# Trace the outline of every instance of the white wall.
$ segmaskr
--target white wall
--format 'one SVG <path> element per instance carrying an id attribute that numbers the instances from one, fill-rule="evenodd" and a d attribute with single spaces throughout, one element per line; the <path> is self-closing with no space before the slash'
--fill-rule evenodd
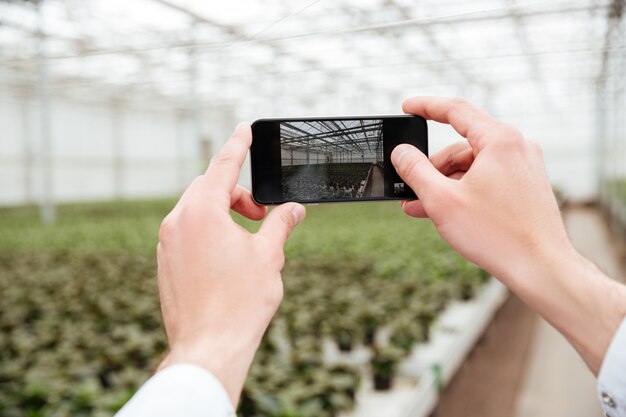
<path id="1" fill-rule="evenodd" d="M 326 154 L 320 152 L 292 150 L 281 149 L 281 158 L 283 166 L 292 165 L 315 164 L 319 163 L 321 164 L 326 163 Z"/>
<path id="2" fill-rule="evenodd" d="M 252 109 L 242 109 L 239 101 L 202 110 L 199 129 L 195 127 L 188 115 L 179 114 L 173 109 L 151 110 L 121 105 L 76 103 L 52 96 L 51 105 L 54 158 L 54 194 L 59 201 L 106 199 L 117 197 L 132 198 L 179 194 L 195 175 L 204 170 L 194 132 L 199 131 L 202 138 L 211 142 L 211 153 L 215 153 L 228 138 L 237 122 L 273 115 L 280 116 L 326 115 L 341 114 L 339 109 L 330 106 L 317 112 L 303 107 L 272 113 L 264 106 L 256 106 Z M 569 92 L 571 98 L 569 106 L 546 112 L 537 95 L 516 96 L 513 90 L 502 90 L 490 109 L 496 116 L 516 126 L 528 137 L 543 145 L 548 172 L 553 183 L 573 199 L 592 198 L 597 192 L 596 168 L 594 164 L 597 142 L 594 126 L 595 97 L 593 90 L 581 87 Z M 15 93 L 0 89 L 0 205 L 36 202 L 41 193 L 40 154 L 40 132 L 37 100 L 20 97 Z M 460 137 L 449 128 L 430 121 L 430 147 L 432 153 Z M 392 113 L 394 109 L 379 102 L 355 99 L 353 113 L 371 114 Z M 243 185 L 250 186 L 249 160 L 245 161 L 240 179 Z M 421 91 L 422 94 L 444 94 L 442 91 Z M 117 148 L 121 157 L 116 157 Z"/>
<path id="3" fill-rule="evenodd" d="M 373 163 L 377 161 L 375 153 L 371 152 L 365 152 L 363 158 L 361 153 L 352 152 L 328 153 L 309 151 L 307 156 L 307 151 L 281 149 L 281 162 L 282 166 L 313 164 L 322 164 L 327 163 L 327 155 L 331 158 L 330 163 L 353 162 L 362 162 Z"/>
<path id="4" fill-rule="evenodd" d="M 197 137 L 211 141 L 211 155 L 217 150 L 228 137 L 234 123 L 232 112 L 222 109 L 202 109 L 199 129 L 195 128 L 189 115 L 175 109 L 144 109 L 121 104 L 92 104 L 72 102 L 65 99 L 52 97 L 50 101 L 50 131 L 52 146 L 53 196 L 59 202 L 165 196 L 178 195 L 194 177 L 204 171 L 204 163 Z M 41 151 L 41 136 L 39 106 L 35 97 L 26 97 L 12 92 L 0 91 L 0 205 L 14 205 L 38 202 L 42 192 Z M 241 182 L 249 184 L 249 172 L 245 172 Z"/>

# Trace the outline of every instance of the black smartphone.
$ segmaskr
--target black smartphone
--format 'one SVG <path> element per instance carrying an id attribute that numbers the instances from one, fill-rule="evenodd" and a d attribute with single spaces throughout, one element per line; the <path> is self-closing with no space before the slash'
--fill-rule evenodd
<path id="1" fill-rule="evenodd" d="M 410 143 L 428 155 L 427 124 L 425 118 L 409 115 L 390 116 L 340 117 L 269 119 L 256 120 L 252 125 L 251 168 L 253 197 L 260 205 L 279 204 L 290 201 L 306 203 L 413 199 L 417 196 L 400 178 L 390 161 L 391 152 L 400 143 Z"/>

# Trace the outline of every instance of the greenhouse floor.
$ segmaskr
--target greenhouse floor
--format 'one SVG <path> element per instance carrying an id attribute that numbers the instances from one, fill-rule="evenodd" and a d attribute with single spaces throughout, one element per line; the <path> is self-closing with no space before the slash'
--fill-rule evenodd
<path id="1" fill-rule="evenodd" d="M 593 417 L 602 415 L 596 395 L 596 381 L 576 352 L 557 331 L 542 320 L 537 320 L 535 336 L 527 363 L 526 373 L 518 396 L 514 417 L 547 416 L 551 415 L 575 417 Z M 570 208 L 565 213 L 565 222 L 572 240 L 579 251 L 594 262 L 604 271 L 612 277 L 622 277 L 623 273 L 611 234 L 599 211 L 589 208 Z"/>
<path id="2" fill-rule="evenodd" d="M 596 397 L 596 380 L 575 352 L 560 334 L 534 313 L 512 294 L 509 299 L 495 316 L 485 333 L 451 383 L 442 393 L 434 416 L 439 417 L 533 417 L 542 416 L 601 417 L 602 413 Z M 614 241 L 610 230 L 599 211 L 591 208 L 570 208 L 565 213 L 565 220 L 571 239 L 578 249 L 612 277 L 624 277 L 618 254 L 618 242 Z"/>

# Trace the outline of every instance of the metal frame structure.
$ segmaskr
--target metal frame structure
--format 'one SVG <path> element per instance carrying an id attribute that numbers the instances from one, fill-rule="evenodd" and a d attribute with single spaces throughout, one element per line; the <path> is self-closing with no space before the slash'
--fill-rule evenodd
<path id="1" fill-rule="evenodd" d="M 624 110 L 618 101 L 623 97 L 624 71 L 618 66 L 626 53 L 623 24 L 624 0 L 429 0 L 417 3 L 406 0 L 302 0 L 297 2 L 240 0 L 219 4 L 186 0 L 137 0 L 130 2 L 103 0 L 0 0 L 0 92 L 38 97 L 41 113 L 40 147 L 35 156 L 42 162 L 40 175 L 50 182 L 42 201 L 42 218 L 49 223 L 54 217 L 50 151 L 54 146 L 48 113 L 56 98 L 110 104 L 113 115 L 129 106 L 162 108 L 191 117 L 197 142 L 206 134 L 201 123 L 209 108 L 232 108 L 240 119 L 290 114 L 389 113 L 406 95 L 427 93 L 465 96 L 499 116 L 520 115 L 545 120 L 549 116 L 563 126 L 572 112 L 597 112 L 595 134 L 600 140 L 596 159 L 598 180 L 606 176 L 606 157 L 623 140 L 623 128 L 618 121 L 607 127 L 607 113 L 618 112 L 610 120 L 621 120 Z M 608 140 L 608 129 L 616 139 Z"/>
<path id="2" fill-rule="evenodd" d="M 339 153 L 344 152 L 360 154 L 367 153 L 377 155 L 382 146 L 382 127 L 383 123 L 381 119 L 371 120 L 337 120 L 281 123 L 280 129 L 281 141 L 281 147 L 285 149 L 304 150 L 312 152 L 329 153 Z"/>
<path id="3" fill-rule="evenodd" d="M 541 87 L 545 87 L 540 62 L 541 52 L 533 48 L 528 29 L 530 20 L 550 16 L 585 16 L 600 11 L 609 12 L 609 1 L 590 0 L 585 2 L 563 1 L 559 2 L 500 0 L 495 6 L 428 17 L 416 17 L 414 9 L 396 0 L 384 0 L 378 8 L 356 8 L 354 1 L 342 0 L 323 14 L 314 15 L 312 11 L 305 21 L 314 22 L 344 14 L 343 20 L 352 23 L 349 27 L 315 30 L 316 23 L 309 30 L 271 35 L 257 29 L 254 21 L 238 25 L 221 23 L 211 18 L 206 11 L 198 12 L 181 0 L 148 0 L 188 19 L 188 27 L 166 35 L 155 30 L 144 36 L 146 46 L 101 47 L 96 37 L 81 33 L 70 35 L 49 30 L 41 31 L 18 20 L 0 17 L 0 28 L 13 30 L 35 39 L 42 36 L 62 45 L 66 52 L 48 53 L 47 59 L 54 63 L 118 57 L 135 61 L 139 68 L 131 77 L 117 81 L 104 76 L 100 79 L 81 75 L 55 74 L 50 88 L 67 93 L 94 90 L 106 99 L 111 95 L 128 96 L 129 90 L 141 101 L 155 96 L 184 108 L 188 106 L 187 85 L 194 82 L 202 100 L 221 101 L 214 85 L 225 87 L 223 83 L 251 83 L 264 76 L 284 77 L 320 73 L 337 77 L 354 89 L 373 87 L 365 78 L 351 76 L 353 71 L 363 72 L 374 65 L 379 68 L 423 66 L 432 83 L 445 77 L 492 95 L 503 81 L 468 68 L 472 60 L 490 60 L 495 54 L 471 57 L 459 54 L 458 45 L 449 42 L 445 33 L 449 30 L 459 30 L 484 22 L 502 22 L 505 28 L 510 21 L 515 28 L 516 45 L 503 49 L 520 51 L 519 55 L 526 60 L 525 73 Z M 36 54 L 17 54 L 0 57 L 2 65 L 19 73 L 12 81 L 27 87 L 33 85 L 28 73 L 38 62 Z M 335 66 L 321 54 L 307 53 L 293 44 L 300 42 L 321 41 L 325 46 L 330 38 L 339 53 L 350 57 L 350 65 Z M 262 50 L 266 58 L 258 62 L 246 62 L 247 72 L 216 71 L 202 66 L 203 61 L 220 66 L 215 58 L 240 64 L 239 49 L 244 53 L 251 49 Z M 69 0 L 41 0 L 65 11 L 70 17 L 66 23 L 78 26 L 80 14 L 68 12 L 79 4 Z M 354 35 L 364 38 L 380 41 L 386 47 L 374 56 L 364 47 L 355 47 Z M 415 49 L 409 41 L 420 36 L 421 54 L 417 59 L 380 63 L 385 56 L 413 57 Z M 39 1 L 5 0 L 0 2 L 36 12 Z M 299 18 L 286 10 L 277 20 L 276 26 Z M 395 95 L 399 86 L 391 85 L 377 86 L 384 93 Z M 586 45 L 592 55 L 600 39 L 593 39 Z M 157 69 L 167 74 L 168 78 L 152 77 Z M 284 61 L 287 68 L 275 68 L 275 60 Z M 118 28 L 108 27 L 119 37 Z M 202 56 L 196 61 L 187 56 Z M 159 56 L 167 53 L 168 60 Z M 558 49 L 549 52 L 559 53 Z"/>

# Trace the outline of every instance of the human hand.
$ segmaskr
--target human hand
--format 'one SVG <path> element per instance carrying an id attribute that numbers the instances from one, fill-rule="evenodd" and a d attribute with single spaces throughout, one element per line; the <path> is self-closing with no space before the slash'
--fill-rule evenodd
<path id="1" fill-rule="evenodd" d="M 430 217 L 443 239 L 462 255 L 498 278 L 563 334 L 580 354 L 592 371 L 597 374 L 608 346 L 618 326 L 626 314 L 626 287 L 609 279 L 591 263 L 578 254 L 569 241 L 545 168 L 541 150 L 537 144 L 524 138 L 518 130 L 497 120 L 463 100 L 446 98 L 422 97 L 404 101 L 403 111 L 443 123 L 448 123 L 468 141 L 456 143 L 429 158 L 411 145 L 400 145 L 393 150 L 391 159 L 399 174 L 421 199 L 402 203 L 403 210 L 413 217 Z"/>
<path id="2" fill-rule="evenodd" d="M 250 126 L 241 123 L 219 153 L 213 157 L 205 174 L 196 178 L 161 224 L 157 249 L 159 291 L 163 318 L 170 348 L 169 352 L 159 368 L 179 363 L 197 364 L 206 368 L 223 383 L 235 407 L 249 368 L 262 337 L 283 296 L 281 273 L 284 263 L 283 247 L 291 231 L 305 216 L 304 206 L 294 203 L 283 204 L 271 211 L 256 234 L 250 233 L 233 221 L 229 208 L 253 220 L 265 218 L 266 208 L 255 203 L 247 190 L 237 184 L 240 169 L 252 140 Z"/>
<path id="3" fill-rule="evenodd" d="M 419 196 L 419 200 L 403 202 L 402 207 L 407 214 L 416 217 L 430 217 L 443 239 L 466 258 L 500 278 L 507 279 L 512 272 L 529 265 L 529 256 L 552 256 L 556 251 L 565 252 L 571 248 L 545 169 L 541 149 L 536 143 L 526 140 L 518 130 L 497 120 L 461 99 L 426 97 L 407 100 L 403 105 L 403 111 L 443 123 L 449 123 L 466 141 L 455 143 L 429 158 L 411 145 L 399 145 L 392 153 L 392 160 L 399 174 Z"/>

